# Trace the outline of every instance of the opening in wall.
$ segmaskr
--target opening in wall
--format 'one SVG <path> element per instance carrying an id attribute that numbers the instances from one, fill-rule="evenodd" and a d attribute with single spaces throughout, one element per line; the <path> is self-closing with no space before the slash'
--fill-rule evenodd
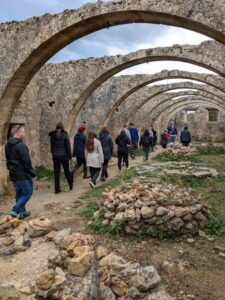
<path id="1" fill-rule="evenodd" d="M 216 109 L 208 109 L 208 122 L 216 122 L 218 121 L 218 117 L 219 111 Z"/>
<path id="2" fill-rule="evenodd" d="M 188 123 L 194 123 L 195 122 L 196 114 L 196 110 L 187 110 L 186 113 L 186 119 Z"/>

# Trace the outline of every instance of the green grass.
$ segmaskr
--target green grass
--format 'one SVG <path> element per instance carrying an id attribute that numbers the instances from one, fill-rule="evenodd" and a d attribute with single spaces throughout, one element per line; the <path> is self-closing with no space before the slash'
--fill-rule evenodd
<path id="1" fill-rule="evenodd" d="M 87 206 L 82 210 L 81 210 L 80 214 L 86 217 L 86 218 L 90 218 L 93 217 L 94 213 L 99 209 L 99 206 L 96 201 L 93 201 L 89 202 Z"/>
<path id="2" fill-rule="evenodd" d="M 202 155 L 216 155 L 225 154 L 225 146 L 216 146 L 218 147 L 211 145 L 206 146 L 208 147 L 199 146 L 197 147 L 198 149 L 199 154 Z"/>
<path id="3" fill-rule="evenodd" d="M 153 158 L 155 160 L 161 162 L 174 161 L 178 162 L 183 161 L 190 161 L 194 163 L 197 163 L 202 162 L 202 161 L 199 155 L 194 155 L 186 157 L 178 155 L 171 153 L 166 152 L 162 152 Z"/>
<path id="4" fill-rule="evenodd" d="M 36 176 L 37 174 L 37 179 L 40 180 L 45 178 L 50 181 L 51 180 L 54 178 L 54 174 L 53 171 L 48 169 L 43 166 L 37 166 L 36 168 L 35 166 Z"/>

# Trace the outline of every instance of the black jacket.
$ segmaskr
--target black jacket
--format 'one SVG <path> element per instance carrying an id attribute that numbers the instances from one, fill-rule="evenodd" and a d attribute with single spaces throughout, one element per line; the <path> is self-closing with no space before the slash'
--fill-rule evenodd
<path id="1" fill-rule="evenodd" d="M 181 131 L 180 139 L 181 143 L 190 143 L 191 141 L 191 135 L 189 130 L 187 129 L 185 129 Z"/>
<path id="2" fill-rule="evenodd" d="M 116 139 L 115 142 L 118 146 L 118 152 L 123 153 L 128 153 L 128 145 L 130 145 L 130 139 L 128 138 L 126 134 L 119 134 Z"/>
<path id="3" fill-rule="evenodd" d="M 142 145 L 144 147 L 148 147 L 153 146 L 153 137 L 151 137 L 150 133 L 146 134 L 145 132 L 141 137 L 140 141 L 140 145 Z"/>
<path id="4" fill-rule="evenodd" d="M 155 129 L 152 129 L 153 135 L 153 142 L 155 146 L 157 142 L 157 133 Z"/>
<path id="5" fill-rule="evenodd" d="M 80 133 L 78 132 L 74 137 L 73 154 L 74 157 L 83 158 L 85 158 L 85 151 L 86 137 L 84 133 Z"/>
<path id="6" fill-rule="evenodd" d="M 29 150 L 25 143 L 24 143 L 20 140 L 16 138 L 10 138 L 7 143 L 5 147 L 5 152 L 7 163 L 7 167 L 9 171 L 11 181 L 15 181 L 29 179 L 34 178 L 36 175 L 34 170 L 30 159 Z"/>
<path id="7" fill-rule="evenodd" d="M 106 160 L 110 160 L 113 153 L 113 147 L 114 147 L 112 138 L 109 134 L 105 133 L 101 133 L 99 136 L 99 139 L 101 143 L 104 156 L 105 161 Z"/>
<path id="8" fill-rule="evenodd" d="M 50 140 L 51 151 L 53 158 L 65 158 L 72 159 L 71 148 L 69 139 L 68 135 L 66 131 L 62 131 L 61 135 L 57 137 L 56 130 L 49 132 Z"/>

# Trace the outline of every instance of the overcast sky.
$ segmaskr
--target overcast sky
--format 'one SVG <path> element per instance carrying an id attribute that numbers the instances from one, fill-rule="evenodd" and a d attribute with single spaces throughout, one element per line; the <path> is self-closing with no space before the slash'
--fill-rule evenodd
<path id="1" fill-rule="evenodd" d="M 162 46 L 170 46 L 176 44 L 197 44 L 209 39 L 208 37 L 183 29 L 170 26 L 145 24 L 132 24 L 117 26 L 99 31 L 82 38 L 67 46 L 50 59 L 50 62 L 59 62 L 90 57 L 100 57 L 106 55 L 124 54 L 141 49 Z M 59 13 L 66 9 L 76 9 L 88 2 L 98 2 L 94 0 L 87 1 L 83 0 L 0 0 L 0 22 L 16 20 L 22 20 L 34 16 L 39 16 L 46 13 Z M 209 72 L 202 68 L 184 63 L 174 62 L 164 62 L 154 62 L 137 66 L 124 70 L 121 74 L 151 73 L 159 72 L 163 69 L 176 69 L 200 72 Z"/>

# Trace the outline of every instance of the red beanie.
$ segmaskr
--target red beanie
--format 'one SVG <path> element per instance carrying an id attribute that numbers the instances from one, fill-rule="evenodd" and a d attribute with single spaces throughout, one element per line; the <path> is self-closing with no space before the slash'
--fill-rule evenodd
<path id="1" fill-rule="evenodd" d="M 77 131 L 80 133 L 83 133 L 86 129 L 87 128 L 83 125 L 81 125 L 78 129 Z"/>

